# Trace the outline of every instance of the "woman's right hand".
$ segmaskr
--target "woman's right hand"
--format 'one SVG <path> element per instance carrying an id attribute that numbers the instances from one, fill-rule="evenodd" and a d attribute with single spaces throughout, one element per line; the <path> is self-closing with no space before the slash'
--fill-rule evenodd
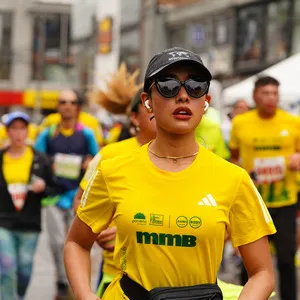
<path id="1" fill-rule="evenodd" d="M 96 240 L 99 246 L 105 250 L 112 251 L 114 250 L 116 233 L 116 227 L 112 227 L 103 231 L 98 235 L 97 240 Z"/>

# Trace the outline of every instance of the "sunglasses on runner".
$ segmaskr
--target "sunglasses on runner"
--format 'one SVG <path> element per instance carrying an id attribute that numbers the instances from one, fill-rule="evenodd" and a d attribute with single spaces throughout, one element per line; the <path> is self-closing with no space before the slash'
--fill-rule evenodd
<path id="1" fill-rule="evenodd" d="M 65 99 L 60 99 L 59 102 L 59 104 L 64 105 L 68 103 L 74 105 L 78 105 L 79 103 L 79 102 L 75 100 L 71 101 L 63 100 Z"/>
<path id="2" fill-rule="evenodd" d="M 194 98 L 200 98 L 208 92 L 209 86 L 209 82 L 207 81 L 202 81 L 199 79 L 193 79 L 191 78 L 184 81 L 183 82 L 175 78 L 169 77 L 165 77 L 167 78 L 159 78 L 154 80 L 154 81 L 149 88 L 149 90 L 151 89 L 154 84 L 161 95 L 166 98 L 171 98 L 177 96 L 182 86 L 184 86 L 185 89 L 188 94 L 189 95 Z"/>

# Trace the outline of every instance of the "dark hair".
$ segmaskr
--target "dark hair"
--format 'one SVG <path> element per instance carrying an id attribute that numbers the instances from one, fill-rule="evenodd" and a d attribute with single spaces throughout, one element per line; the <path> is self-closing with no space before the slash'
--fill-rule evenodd
<path id="1" fill-rule="evenodd" d="M 262 76 L 264 77 L 259 77 L 256 81 L 254 85 L 254 89 L 256 89 L 263 86 L 268 85 L 272 85 L 279 86 L 280 84 L 278 80 L 270 76 Z"/>
<path id="2" fill-rule="evenodd" d="M 143 91 L 143 90 L 144 89 L 140 88 L 135 95 L 133 99 L 131 104 L 131 108 L 130 111 L 133 112 L 138 113 L 139 111 L 139 104 L 141 104 L 142 103 L 141 98 L 140 98 Z"/>
<path id="3" fill-rule="evenodd" d="M 80 91 L 75 89 L 71 89 L 74 93 L 75 94 L 79 105 L 82 106 L 85 102 L 85 97 L 84 93 Z"/>

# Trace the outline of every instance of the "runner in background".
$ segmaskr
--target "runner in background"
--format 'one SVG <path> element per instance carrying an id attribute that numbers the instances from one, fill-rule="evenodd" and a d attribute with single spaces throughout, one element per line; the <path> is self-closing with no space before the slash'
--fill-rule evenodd
<path id="1" fill-rule="evenodd" d="M 49 160 L 42 154 L 34 150 L 26 144 L 30 120 L 27 114 L 20 112 L 14 112 L 4 116 L 2 119 L 9 139 L 9 146 L 0 152 L 0 265 L 0 299 L 24 299 L 25 294 L 31 278 L 33 261 L 41 228 L 41 202 L 42 198 L 54 190 L 54 184 L 51 165 Z"/>
<path id="2" fill-rule="evenodd" d="M 73 90 L 66 90 L 61 92 L 57 109 L 61 117 L 61 123 L 53 125 L 43 130 L 37 138 L 36 149 L 48 155 L 51 159 L 53 163 L 53 167 L 57 180 L 58 187 L 63 188 L 63 193 L 57 193 L 56 197 L 47 198 L 42 202 L 46 206 L 46 222 L 52 254 L 53 254 L 57 276 L 57 280 L 56 284 L 57 290 L 57 299 L 64 299 L 68 294 L 68 284 L 63 264 L 63 249 L 67 231 L 73 219 L 73 209 L 72 211 L 73 200 L 83 175 L 86 170 L 89 163 L 98 151 L 98 146 L 92 130 L 78 122 L 78 118 L 83 102 Z"/>
<path id="3" fill-rule="evenodd" d="M 90 101 L 97 103 L 105 110 L 105 114 L 98 118 L 103 121 L 105 117 L 109 120 L 103 125 L 105 140 L 105 144 L 109 144 L 115 142 L 131 137 L 129 130 L 128 117 L 127 118 L 128 109 L 130 109 L 130 105 L 133 98 L 141 86 L 137 85 L 137 78 L 139 74 L 139 70 L 137 70 L 132 74 L 128 72 L 126 64 L 122 62 L 117 72 L 110 74 L 105 81 L 106 86 L 103 89 L 97 88 L 93 90 L 90 96 Z"/>
<path id="4" fill-rule="evenodd" d="M 227 160 L 228 159 L 230 158 L 230 153 L 226 146 L 222 133 L 221 129 L 219 124 L 215 123 L 209 119 L 204 115 L 201 121 L 195 130 L 195 133 L 196 141 L 219 156 Z"/>
<path id="5" fill-rule="evenodd" d="M 231 134 L 232 122 L 235 116 L 242 114 L 250 110 L 247 102 L 246 101 L 242 99 L 238 99 L 234 104 L 233 108 L 232 108 L 231 112 L 224 116 L 224 118 L 222 122 L 221 127 L 222 133 L 227 147 L 228 146 L 229 147 L 230 136 Z"/>
<path id="6" fill-rule="evenodd" d="M 81 196 L 86 188 L 88 181 L 91 177 L 99 162 L 111 158 L 128 153 L 151 141 L 155 138 L 156 134 L 155 120 L 150 121 L 148 114 L 144 107 L 142 105 L 140 96 L 142 92 L 141 88 L 133 99 L 130 110 L 130 118 L 134 128 L 132 129 L 136 132 L 135 136 L 125 140 L 105 146 L 93 160 L 90 164 L 87 171 L 80 184 L 80 186 L 74 202 L 74 210 L 76 211 L 80 203 Z M 116 274 L 119 272 L 113 259 L 114 241 L 114 237 L 115 229 L 114 224 L 111 224 L 111 229 L 106 231 L 104 234 L 104 243 L 103 240 L 103 235 L 99 237 L 99 245 L 106 249 L 103 252 L 103 274 L 102 279 L 99 285 L 98 296 L 101 298 L 106 288 Z"/>
<path id="7" fill-rule="evenodd" d="M 38 129 L 36 124 L 32 123 L 29 123 L 28 126 L 28 136 L 26 140 L 26 144 L 32 146 L 35 144 L 36 138 L 38 133 Z M 9 139 L 5 125 L 1 124 L 0 125 L 0 149 L 3 149 L 9 146 L 10 139 Z M 2 116 L 2 120 L 6 120 L 4 119 L 10 114 L 7 114 Z"/>
<path id="8" fill-rule="evenodd" d="M 277 262 L 280 278 L 280 294 L 282 300 L 296 300 L 296 272 L 295 263 L 296 241 L 296 208 L 297 196 L 296 171 L 300 169 L 300 127 L 299 118 L 293 116 L 288 113 L 278 109 L 279 97 L 279 83 L 274 77 L 260 77 L 255 83 L 253 97 L 256 104 L 256 109 L 235 117 L 233 121 L 230 144 L 232 162 L 239 164 L 251 175 L 272 217 L 278 231 L 274 236 L 270 236 L 270 240 L 274 242 L 277 255 Z M 247 276 L 245 269 L 242 273 L 242 281 L 246 284 Z"/>
<path id="9" fill-rule="evenodd" d="M 94 133 L 96 139 L 98 143 L 98 145 L 102 146 L 104 144 L 104 140 L 101 126 L 97 118 L 86 112 L 80 110 L 78 116 L 78 122 L 91 129 Z M 43 119 L 42 123 L 39 127 L 39 132 L 40 132 L 46 128 L 51 126 L 54 125 L 58 125 L 61 121 L 61 113 L 57 112 L 55 113 L 50 114 Z M 84 102 L 84 97 L 82 93 L 76 90 L 72 90 L 75 96 L 76 94 L 76 99 L 80 102 Z"/>

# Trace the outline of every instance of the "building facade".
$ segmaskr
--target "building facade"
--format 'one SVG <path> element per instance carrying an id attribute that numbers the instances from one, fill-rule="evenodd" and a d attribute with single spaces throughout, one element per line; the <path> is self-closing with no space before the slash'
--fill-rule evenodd
<path id="1" fill-rule="evenodd" d="M 80 88 L 87 89 L 93 85 L 94 79 L 95 56 L 98 50 L 99 28 L 96 17 L 97 0 L 0 0 L 0 114 L 9 111 L 13 105 L 24 108 L 30 113 L 35 110 L 41 110 L 46 113 L 51 112 L 56 106 L 60 90 L 67 88 Z M 120 61 L 125 61 L 128 65 L 129 70 L 133 71 L 140 66 L 140 22 L 141 0 L 127 0 L 121 2 L 121 18 Z"/>
<path id="2" fill-rule="evenodd" d="M 153 52 L 172 46 L 181 46 L 192 50 L 201 56 L 216 78 L 221 78 L 225 85 L 229 85 L 243 78 L 256 73 L 282 60 L 291 55 L 300 51 L 300 0 L 199 0 L 188 5 L 178 7 L 170 5 L 167 9 L 160 9 L 162 2 L 171 2 L 173 1 L 152 1 L 152 5 L 156 6 L 151 16 L 152 20 L 163 19 L 163 22 L 148 22 L 154 25 L 147 32 L 147 45 L 152 45 Z M 146 62 L 150 56 L 150 50 L 148 57 L 144 57 Z M 156 33 L 164 31 L 163 35 Z"/>

